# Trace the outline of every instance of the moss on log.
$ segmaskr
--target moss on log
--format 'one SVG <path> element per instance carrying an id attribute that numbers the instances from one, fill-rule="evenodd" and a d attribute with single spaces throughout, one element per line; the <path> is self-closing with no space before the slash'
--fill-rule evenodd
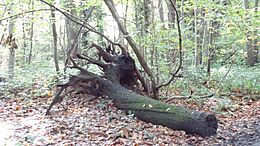
<path id="1" fill-rule="evenodd" d="M 197 134 L 204 137 L 210 136 L 216 134 L 218 126 L 216 117 L 212 114 L 205 113 L 191 110 L 183 107 L 177 106 L 172 105 L 155 100 L 138 94 L 124 87 L 119 84 L 113 84 L 110 86 L 105 86 L 100 88 L 103 95 L 106 95 L 113 99 L 115 104 L 118 108 L 123 110 L 127 112 L 127 111 L 131 111 L 138 119 L 155 124 L 162 125 L 170 128 L 176 130 L 183 130 L 189 134 Z"/>

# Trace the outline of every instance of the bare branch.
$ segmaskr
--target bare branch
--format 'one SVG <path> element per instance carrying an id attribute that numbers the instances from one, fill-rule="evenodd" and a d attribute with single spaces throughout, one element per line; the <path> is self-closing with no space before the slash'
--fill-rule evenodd
<path id="1" fill-rule="evenodd" d="M 5 18 L 0 19 L 0 22 L 4 20 L 17 18 L 18 16 L 23 15 L 29 13 L 31 13 L 39 11 L 49 11 L 52 9 L 36 9 L 38 10 L 33 10 L 19 13 L 14 15 L 9 16 Z"/>
<path id="2" fill-rule="evenodd" d="M 92 32 L 97 34 L 99 35 L 112 44 L 116 45 L 117 46 L 123 51 L 124 50 L 126 50 L 124 46 L 122 44 L 114 42 L 111 40 L 106 36 L 100 32 L 94 29 L 94 28 L 89 25 L 88 24 L 86 21 L 79 18 L 75 16 L 65 12 L 51 4 L 43 0 L 40 0 L 40 1 L 49 6 L 53 8 L 58 11 L 70 20 L 77 24 L 82 26 L 86 28 Z M 76 19 L 78 20 L 75 20 Z M 78 22 L 79 21 L 81 22 Z"/>
<path id="3" fill-rule="evenodd" d="M 76 36 L 75 37 L 70 49 L 69 50 L 67 53 L 67 57 L 65 61 L 65 65 L 64 72 L 65 72 L 69 61 L 71 56 L 70 56 L 72 51 L 76 48 L 76 45 L 75 45 L 77 41 L 77 39 L 83 27 L 84 26 L 81 26 Z"/>
<path id="4" fill-rule="evenodd" d="M 148 87 L 146 83 L 144 78 L 142 77 L 141 72 L 136 68 L 138 67 L 135 67 L 136 69 L 137 76 L 141 83 L 144 88 L 144 92 L 148 93 Z"/>
<path id="5" fill-rule="evenodd" d="M 234 63 L 231 63 L 231 64 L 228 69 L 224 76 L 222 78 L 219 82 L 216 88 L 215 89 L 215 94 L 220 87 L 222 83 L 229 73 Z"/>
<path id="6" fill-rule="evenodd" d="M 89 58 L 89 57 L 78 54 L 77 53 L 77 57 L 80 59 L 82 59 L 86 60 L 91 63 L 99 66 L 103 68 L 104 69 L 105 69 L 107 65 L 104 63 L 100 62 L 100 61 Z"/>
<path id="7" fill-rule="evenodd" d="M 70 49 L 67 54 L 67 57 L 65 61 L 65 65 L 64 72 L 66 71 L 66 67 L 69 61 L 71 53 L 76 47 L 78 45 L 74 45 L 77 43 L 77 40 L 82 30 L 83 26 L 81 26 L 80 29 L 79 29 L 77 34 L 74 39 Z M 92 7 L 88 15 L 86 16 L 85 20 L 87 21 L 89 18 L 93 10 L 93 7 Z"/>
<path id="8" fill-rule="evenodd" d="M 116 58 L 114 57 L 116 56 L 113 56 L 106 52 L 103 48 L 98 45 L 94 43 L 92 43 L 91 47 L 95 47 L 99 52 L 98 54 L 101 58 L 101 55 L 105 61 L 108 62 L 114 62 Z"/>
<path id="9" fill-rule="evenodd" d="M 143 56 L 139 50 L 136 44 L 132 38 L 125 29 L 119 19 L 119 16 L 115 8 L 114 4 L 112 0 L 104 0 L 104 1 L 109 9 L 113 17 L 117 23 L 118 27 L 122 33 L 122 34 L 126 36 L 127 37 L 125 37 L 129 44 L 132 48 L 135 54 L 136 55 L 139 62 L 143 68 L 146 73 L 147 73 L 150 78 L 152 84 L 152 88 L 154 99 L 158 99 L 158 95 L 157 94 L 155 78 L 153 73 L 149 67 L 146 61 L 145 61 Z"/>
<path id="10" fill-rule="evenodd" d="M 170 0 L 170 2 L 176 14 L 177 24 L 178 35 L 179 41 L 179 55 L 180 61 L 179 65 L 176 70 L 172 75 L 172 76 L 169 81 L 158 86 L 157 85 L 157 89 L 158 91 L 161 87 L 165 86 L 168 86 L 174 79 L 176 75 L 177 75 L 180 70 L 182 66 L 182 60 L 183 62 L 182 53 L 182 38 L 180 26 L 180 22 L 179 15 L 177 9 L 172 0 Z"/>

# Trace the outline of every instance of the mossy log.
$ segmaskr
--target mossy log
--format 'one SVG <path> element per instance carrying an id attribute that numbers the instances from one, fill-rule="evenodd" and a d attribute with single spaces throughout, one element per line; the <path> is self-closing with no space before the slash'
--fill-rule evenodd
<path id="1" fill-rule="evenodd" d="M 113 85 L 104 87 L 100 90 L 104 96 L 106 95 L 113 99 L 116 107 L 125 111 L 131 111 L 139 119 L 153 124 L 162 125 L 170 128 L 176 130 L 183 130 L 189 134 L 197 134 L 203 137 L 210 136 L 216 134 L 218 126 L 216 117 L 212 114 L 205 113 L 192 110 L 179 106 L 176 106 L 165 103 L 143 96 L 132 91 L 124 87 L 119 84 Z"/>
<path id="2" fill-rule="evenodd" d="M 103 76 L 98 75 L 87 70 L 79 66 L 72 60 L 73 66 L 81 72 L 77 75 L 71 76 L 69 80 L 66 84 L 60 85 L 60 91 L 56 95 L 53 100 L 53 101 L 47 110 L 46 115 L 50 114 L 50 111 L 53 105 L 61 102 L 63 98 L 61 94 L 66 88 L 70 86 L 74 89 L 81 94 L 90 94 L 96 96 L 108 96 L 113 99 L 115 106 L 127 112 L 130 111 L 139 119 L 151 123 L 165 126 L 175 130 L 183 130 L 190 134 L 196 134 L 200 135 L 204 137 L 216 134 L 218 126 L 216 117 L 212 114 L 205 113 L 191 110 L 184 108 L 185 107 L 176 106 L 161 102 L 142 95 L 138 93 L 140 84 L 138 82 L 139 77 L 136 73 L 136 68 L 134 60 L 128 55 L 120 55 L 114 60 L 112 56 L 110 61 L 114 63 L 105 63 L 97 61 L 90 60 L 83 56 L 78 56 L 78 58 L 87 60 L 92 63 L 102 68 L 104 72 Z"/>

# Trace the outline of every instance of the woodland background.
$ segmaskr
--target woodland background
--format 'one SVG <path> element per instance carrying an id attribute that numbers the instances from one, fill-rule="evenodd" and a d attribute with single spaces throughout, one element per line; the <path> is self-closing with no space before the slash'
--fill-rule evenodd
<path id="1" fill-rule="evenodd" d="M 184 105 L 191 108 L 214 112 L 220 116 L 228 114 L 227 118 L 233 118 L 238 119 L 245 116 L 235 112 L 244 112 L 243 108 L 245 104 L 256 110 L 250 114 L 250 118 L 259 117 L 259 110 L 260 86 L 260 76 L 259 29 L 260 23 L 259 0 L 173 0 L 180 18 L 179 22 L 182 36 L 182 65 L 180 71 L 171 84 L 163 88 L 160 93 L 160 100 Z M 22 99 L 31 100 L 41 97 L 49 98 L 53 96 L 56 84 L 66 82 L 70 74 L 77 74 L 76 70 L 70 69 L 63 70 L 69 64 L 68 57 L 76 58 L 76 53 L 85 54 L 94 58 L 99 54 L 88 47 L 94 42 L 106 48 L 111 44 L 104 38 L 75 23 L 56 10 L 38 0 L 1 0 L 0 5 L 0 32 L 1 36 L 0 55 L 0 96 L 4 99 L 18 100 Z M 170 0 L 113 0 L 120 18 L 125 29 L 134 40 L 148 65 L 154 73 L 156 83 L 160 84 L 167 81 L 178 67 L 180 62 L 179 49 L 179 43 L 176 14 L 170 4 Z M 125 38 L 127 37 L 120 32 L 116 23 L 104 2 L 100 0 L 90 0 L 86 1 L 78 0 L 48 0 L 48 2 L 67 13 L 72 18 L 85 20 L 87 24 L 113 41 L 123 44 L 134 59 L 137 60 L 135 55 Z M 100 68 L 78 61 L 81 65 L 96 73 L 101 73 Z M 137 61 L 136 64 L 147 82 L 151 82 L 148 76 Z M 214 105 L 208 99 L 200 98 L 200 97 L 213 94 Z M 16 105 L 12 108 L 16 111 L 22 108 Z M 106 103 L 98 106 L 108 105 Z"/>

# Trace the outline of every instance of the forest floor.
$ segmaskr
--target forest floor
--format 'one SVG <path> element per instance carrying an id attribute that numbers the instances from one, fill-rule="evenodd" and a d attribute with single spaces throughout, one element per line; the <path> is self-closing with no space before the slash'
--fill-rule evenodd
<path id="1" fill-rule="evenodd" d="M 195 135 L 191 135 L 187 134 L 183 131 L 176 131 L 165 127 L 143 122 L 135 118 L 131 115 L 127 115 L 121 111 L 115 108 L 111 100 L 105 97 L 101 97 L 93 99 L 86 96 L 79 98 L 79 96 L 73 97 L 73 94 L 62 102 L 68 109 L 65 111 L 61 105 L 55 105 L 52 110 L 50 116 L 44 116 L 46 110 L 52 100 L 52 91 L 47 91 L 45 95 L 40 96 L 24 97 L 34 91 L 30 89 L 22 89 L 12 93 L 11 95 L 6 95 L 2 94 L 0 100 L 0 145 L 92 145 L 132 145 L 136 146 L 147 145 L 203 145 L 207 146 L 216 145 L 230 145 L 234 146 L 247 145 L 251 145 L 260 146 L 260 100 L 254 101 L 250 99 L 239 96 L 229 96 L 227 105 L 225 102 L 222 98 L 210 98 L 201 100 L 197 99 L 177 99 L 167 100 L 171 104 L 175 104 L 184 106 L 193 109 L 202 111 L 215 113 L 219 123 L 217 135 L 205 138 Z"/>

